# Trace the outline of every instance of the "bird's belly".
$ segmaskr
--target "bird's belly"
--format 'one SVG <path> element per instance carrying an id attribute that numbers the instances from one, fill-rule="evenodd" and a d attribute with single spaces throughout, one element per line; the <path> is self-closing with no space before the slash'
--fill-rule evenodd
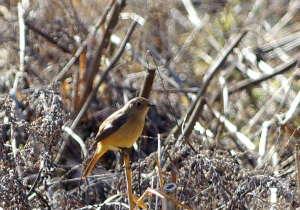
<path id="1" fill-rule="evenodd" d="M 114 147 L 123 148 L 127 148 L 131 147 L 141 134 L 144 126 L 144 121 L 140 122 L 142 121 L 130 120 L 132 121 L 127 121 L 122 127 L 105 139 L 104 141 L 106 141 L 107 145 L 111 145 L 112 146 L 111 150 Z"/>

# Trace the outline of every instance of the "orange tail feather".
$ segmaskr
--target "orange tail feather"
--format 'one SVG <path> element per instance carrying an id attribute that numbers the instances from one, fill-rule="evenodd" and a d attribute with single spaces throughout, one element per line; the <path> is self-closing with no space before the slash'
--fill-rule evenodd
<path id="1" fill-rule="evenodd" d="M 101 143 L 98 143 L 97 146 L 95 153 L 93 157 L 86 168 L 81 178 L 84 179 L 86 179 L 91 170 L 95 167 L 94 166 L 98 160 L 108 149 L 105 145 L 104 147 Z"/>

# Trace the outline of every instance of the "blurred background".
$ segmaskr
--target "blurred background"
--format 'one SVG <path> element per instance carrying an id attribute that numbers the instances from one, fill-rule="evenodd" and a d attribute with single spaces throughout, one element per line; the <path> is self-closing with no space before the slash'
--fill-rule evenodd
<path id="1" fill-rule="evenodd" d="M 300 51 L 300 1 L 225 0 L 215 1 L 168 0 L 164 1 L 126 1 L 62 0 L 26 1 L 0 0 L 0 197 L 0 208 L 9 209 L 127 209 L 126 184 L 120 154 L 109 150 L 99 161 L 88 182 L 80 181 L 83 166 L 87 163 L 93 153 L 92 143 L 100 125 L 111 113 L 120 108 L 129 100 L 141 94 L 157 105 L 157 109 L 149 112 L 143 134 L 131 150 L 134 195 L 141 196 L 148 188 L 159 189 L 157 166 L 153 156 L 158 150 L 164 183 L 177 183 L 176 199 L 192 209 L 296 209 L 299 205 L 299 188 L 297 184 L 297 151 L 296 146 L 299 142 L 299 113 L 300 91 L 298 58 Z M 143 199 L 148 209 L 161 209 L 161 202 L 153 195 Z"/>

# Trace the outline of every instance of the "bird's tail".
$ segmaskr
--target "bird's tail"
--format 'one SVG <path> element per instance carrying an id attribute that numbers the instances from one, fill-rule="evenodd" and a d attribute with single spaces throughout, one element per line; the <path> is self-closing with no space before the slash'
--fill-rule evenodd
<path id="1" fill-rule="evenodd" d="M 93 168 L 97 161 L 108 149 L 107 147 L 102 145 L 103 144 L 98 143 L 97 146 L 95 153 L 93 157 L 84 171 L 84 172 L 81 178 L 84 179 L 86 179 L 88 175 Z"/>

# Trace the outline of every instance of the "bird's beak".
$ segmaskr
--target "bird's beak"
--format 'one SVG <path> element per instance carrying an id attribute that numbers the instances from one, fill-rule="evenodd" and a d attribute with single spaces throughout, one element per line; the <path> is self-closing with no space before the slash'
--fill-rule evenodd
<path id="1" fill-rule="evenodd" d="M 154 104 L 149 103 L 149 107 L 156 107 L 156 105 Z"/>

